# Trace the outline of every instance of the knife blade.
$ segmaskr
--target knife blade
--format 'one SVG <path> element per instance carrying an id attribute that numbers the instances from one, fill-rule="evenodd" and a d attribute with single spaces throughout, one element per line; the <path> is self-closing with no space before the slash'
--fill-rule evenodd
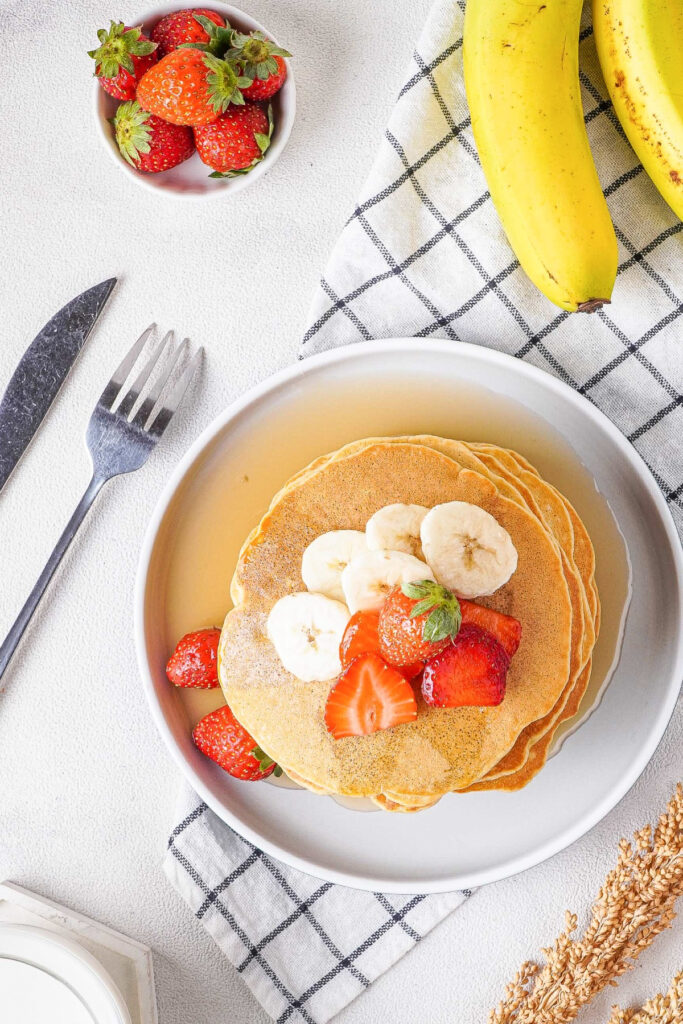
<path id="1" fill-rule="evenodd" d="M 40 425 L 101 313 L 117 279 L 111 278 L 83 292 L 60 309 L 42 329 L 26 350 L 8 384 L 0 403 L 0 492 Z"/>

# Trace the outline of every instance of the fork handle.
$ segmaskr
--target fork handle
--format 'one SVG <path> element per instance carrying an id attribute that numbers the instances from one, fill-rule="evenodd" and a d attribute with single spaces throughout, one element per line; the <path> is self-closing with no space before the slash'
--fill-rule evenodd
<path id="1" fill-rule="evenodd" d="M 62 534 L 30 594 L 0 648 L 0 681 L 41 599 L 69 546 L 99 491 L 105 482 L 105 479 L 94 475 Z"/>

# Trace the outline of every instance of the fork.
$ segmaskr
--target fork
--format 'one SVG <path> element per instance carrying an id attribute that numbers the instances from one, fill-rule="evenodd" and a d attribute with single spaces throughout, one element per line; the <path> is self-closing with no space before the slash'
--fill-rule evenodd
<path id="1" fill-rule="evenodd" d="M 167 333 L 148 359 L 127 391 L 124 386 L 156 325 L 152 324 L 140 336 L 115 371 L 95 406 L 86 430 L 86 440 L 93 468 L 91 480 L 28 598 L 0 648 L 0 681 L 43 595 L 85 516 L 103 485 L 114 476 L 135 471 L 144 464 L 166 429 L 179 406 L 202 357 L 203 349 L 199 349 L 170 388 L 166 388 L 175 368 L 189 347 L 188 338 L 173 349 L 173 330 Z M 165 352 L 167 357 L 165 366 L 154 376 L 154 372 Z"/>

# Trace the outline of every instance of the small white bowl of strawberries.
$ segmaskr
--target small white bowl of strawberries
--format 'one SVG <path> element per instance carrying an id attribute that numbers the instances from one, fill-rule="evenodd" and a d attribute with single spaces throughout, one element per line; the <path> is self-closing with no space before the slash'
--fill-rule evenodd
<path id="1" fill-rule="evenodd" d="M 89 53 L 95 63 L 95 115 L 102 142 L 121 168 L 140 185 L 175 196 L 208 198 L 245 188 L 272 167 L 287 143 L 295 115 L 295 87 L 286 49 L 281 48 L 263 26 L 239 10 L 223 3 L 207 8 L 191 8 L 176 2 L 156 9 L 130 25 L 116 20 L 98 32 L 98 46 Z"/>

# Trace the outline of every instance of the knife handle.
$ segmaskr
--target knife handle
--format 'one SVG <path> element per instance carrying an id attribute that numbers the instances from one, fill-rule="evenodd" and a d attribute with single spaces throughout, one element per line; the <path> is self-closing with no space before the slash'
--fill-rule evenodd
<path id="1" fill-rule="evenodd" d="M 48 560 L 40 576 L 0 648 L 0 681 L 45 591 L 76 533 L 106 479 L 94 475 Z"/>

